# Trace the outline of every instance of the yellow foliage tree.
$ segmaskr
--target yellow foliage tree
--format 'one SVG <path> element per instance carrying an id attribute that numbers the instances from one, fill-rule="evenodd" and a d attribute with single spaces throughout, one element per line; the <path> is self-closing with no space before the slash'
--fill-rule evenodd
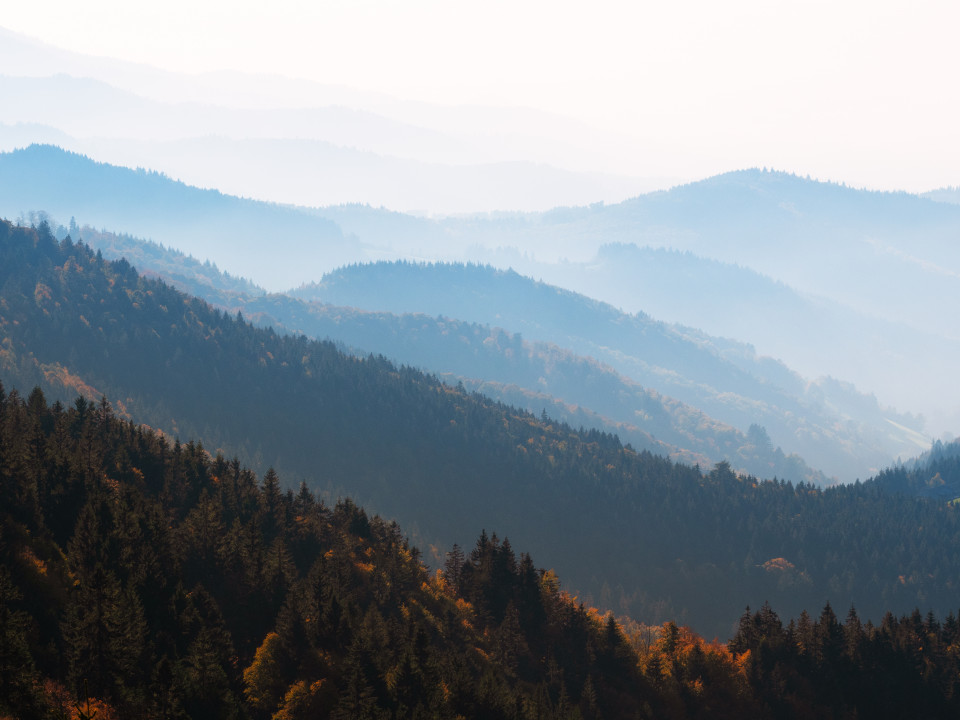
<path id="1" fill-rule="evenodd" d="M 265 713 L 272 713 L 278 706 L 285 693 L 286 688 L 282 678 L 281 665 L 281 639 L 277 633 L 271 632 L 265 638 L 261 646 L 257 649 L 252 664 L 243 671 L 243 678 L 246 686 L 244 691 L 247 699 L 253 707 Z"/>
<path id="2" fill-rule="evenodd" d="M 336 689 L 328 679 L 322 679 L 311 683 L 304 681 L 298 681 L 291 686 L 285 696 L 279 710 L 272 716 L 272 720 L 311 720 L 315 718 L 326 717 L 332 709 L 337 699 Z"/>

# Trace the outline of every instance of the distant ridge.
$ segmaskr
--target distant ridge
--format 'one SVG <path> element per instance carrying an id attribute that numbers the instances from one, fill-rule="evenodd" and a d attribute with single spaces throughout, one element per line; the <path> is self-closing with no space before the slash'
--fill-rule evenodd
<path id="1" fill-rule="evenodd" d="M 209 259 L 233 275 L 251 278 L 268 287 L 283 286 L 287 278 L 301 270 L 304 278 L 316 277 L 325 269 L 363 257 L 358 240 L 345 237 L 335 222 L 288 207 L 224 195 L 218 191 L 195 188 L 152 171 L 128 169 L 97 162 L 87 157 L 51 146 L 33 145 L 24 149 L 0 155 L 0 214 L 12 219 L 34 210 L 42 210 L 63 221 L 75 216 L 88 224 L 136 234 L 188 252 L 201 260 Z"/>

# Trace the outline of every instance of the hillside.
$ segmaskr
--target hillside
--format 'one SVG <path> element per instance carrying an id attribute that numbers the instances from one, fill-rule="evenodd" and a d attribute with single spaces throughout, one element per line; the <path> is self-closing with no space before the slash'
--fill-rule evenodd
<path id="1" fill-rule="evenodd" d="M 918 449 L 914 435 L 890 424 L 916 429 L 920 422 L 879 406 L 874 397 L 861 395 L 848 386 L 824 379 L 811 384 L 774 359 L 758 356 L 749 345 L 710 336 L 690 328 L 659 322 L 642 313 L 632 315 L 583 296 L 512 273 L 481 266 L 446 264 L 378 263 L 344 268 L 289 293 L 295 297 L 368 310 L 427 314 L 498 326 L 532 341 L 548 342 L 610 365 L 620 374 L 663 395 L 670 396 L 746 433 L 753 424 L 763 425 L 775 445 L 801 456 L 811 465 L 846 482 L 869 476 L 900 454 L 911 454 Z"/>
<path id="2" fill-rule="evenodd" d="M 289 258 L 297 256 L 305 280 L 318 276 L 321 270 L 364 257 L 356 238 L 345 237 L 336 223 L 284 206 L 240 198 L 186 185 L 158 173 L 103 164 L 51 146 L 36 146 L 0 155 L 0 215 L 12 219 L 38 209 L 65 221 L 74 216 L 89 224 L 144 236 L 164 245 L 186 249 L 196 257 L 217 262 L 222 269 L 234 276 L 252 278 L 267 286 L 284 287 L 289 283 Z M 263 238 L 272 238 L 265 246 Z"/>
<path id="3" fill-rule="evenodd" d="M 885 494 L 869 483 L 831 489 L 737 476 L 723 463 L 708 473 L 623 447 L 613 435 L 581 431 L 504 406 L 375 357 L 360 359 L 341 353 L 332 345 L 255 328 L 157 282 L 142 278 L 125 262 L 105 263 L 84 246 L 56 242 L 45 225 L 33 230 L 2 223 L 0 227 L 0 376 L 7 387 L 42 387 L 49 397 L 72 403 L 78 395 L 112 397 L 118 414 L 239 457 L 261 472 L 272 465 L 289 484 L 303 480 L 327 499 L 350 495 L 384 517 L 401 521 L 419 547 L 468 541 L 484 528 L 494 528 L 562 574 L 571 590 L 605 608 L 616 607 L 647 623 L 675 619 L 710 635 L 728 637 L 743 607 L 768 601 L 789 614 L 830 601 L 842 608 L 854 603 L 864 617 L 878 622 L 886 610 L 904 614 L 918 605 L 942 614 L 952 609 L 959 570 L 952 555 L 925 551 L 960 541 L 960 522 L 955 507 Z"/>
<path id="4" fill-rule="evenodd" d="M 733 336 L 811 377 L 827 375 L 856 382 L 863 391 L 876 394 L 883 404 L 927 416 L 929 433 L 955 432 L 960 395 L 934 381 L 950 371 L 950 359 L 960 354 L 960 336 L 929 309 L 960 301 L 960 260 L 954 240 L 960 230 L 960 207 L 909 194 L 872 192 L 756 169 L 729 173 L 614 204 L 557 209 L 542 213 L 502 213 L 430 220 L 408 218 L 366 207 L 326 208 L 319 212 L 381 252 L 383 257 L 453 261 L 471 260 L 516 270 L 623 308 L 689 324 L 713 335 Z M 689 312 L 660 314 L 654 308 L 675 307 Z"/>
<path id="5" fill-rule="evenodd" d="M 690 252 L 620 243 L 602 246 L 590 261 L 552 264 L 512 262 L 515 271 L 591 297 L 600 298 L 628 312 L 643 312 L 662 321 L 695 327 L 710 335 L 747 340 L 759 354 L 780 359 L 801 375 L 812 379 L 824 376 L 855 380 L 857 387 L 877 394 L 901 410 L 922 406 L 928 412 L 939 405 L 940 392 L 932 382 L 922 387 L 915 379 L 942 375 L 960 349 L 956 339 L 900 321 L 884 319 L 869 312 L 861 312 L 823 296 L 801 291 L 740 264 L 708 259 Z M 927 418 L 926 427 L 933 429 L 942 424 L 943 409 Z"/>
<path id="6" fill-rule="evenodd" d="M 691 464 L 707 466 L 726 460 L 737 470 L 765 477 L 821 483 L 826 479 L 796 456 L 787 456 L 772 444 L 764 429 L 753 425 L 743 432 L 707 416 L 700 410 L 646 388 L 615 372 L 611 367 L 546 342 L 534 343 L 495 327 L 421 314 L 402 315 L 366 311 L 275 294 L 266 295 L 254 286 L 220 274 L 215 267 L 151 243 L 86 228 L 69 231 L 111 259 L 126 258 L 140 270 L 156 275 L 232 314 L 240 311 L 253 324 L 340 343 L 361 357 L 375 351 L 396 362 L 437 374 L 452 384 L 459 382 L 490 397 L 538 415 L 546 409 L 551 417 L 572 425 L 612 432 L 638 450 L 646 450 Z M 58 227 L 55 233 L 63 238 L 70 228 Z"/>
<path id="7" fill-rule="evenodd" d="M 863 623 L 853 608 L 842 624 L 828 604 L 815 620 L 805 613 L 785 627 L 770 606 L 743 614 L 730 643 L 709 642 L 670 621 L 654 628 L 601 615 L 561 590 L 560 579 L 495 534 L 482 533 L 469 553 L 454 546 L 440 571 L 430 574 L 397 525 L 368 514 L 348 499 L 328 507 L 305 488 L 283 492 L 277 474 L 269 470 L 260 478 L 237 463 L 208 455 L 200 444 L 173 442 L 159 433 L 116 418 L 108 401 L 49 405 L 39 388 L 26 397 L 0 389 L 0 714 L 20 718 L 240 718 L 285 720 L 431 717 L 511 719 L 643 718 L 842 717 L 949 717 L 957 714 L 957 617 L 886 616 L 878 627 Z"/>

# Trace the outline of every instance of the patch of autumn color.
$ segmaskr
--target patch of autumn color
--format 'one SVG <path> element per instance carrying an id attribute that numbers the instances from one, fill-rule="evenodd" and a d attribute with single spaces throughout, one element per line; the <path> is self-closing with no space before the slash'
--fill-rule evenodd
<path id="1" fill-rule="evenodd" d="M 34 554 L 31 548 L 26 547 L 20 552 L 20 557 L 29 565 L 35 569 L 39 575 L 44 576 L 47 574 L 47 567 L 46 563 Z"/>
<path id="2" fill-rule="evenodd" d="M 443 570 L 438 568 L 433 576 L 430 577 L 428 590 L 434 598 L 438 598 L 442 595 L 446 595 L 452 590 L 448 584 Z"/>
<path id="3" fill-rule="evenodd" d="M 397 685 L 397 681 L 401 674 L 401 668 L 398 666 L 393 666 L 384 673 L 384 681 L 387 688 L 391 692 L 395 691 Z"/>
<path id="4" fill-rule="evenodd" d="M 588 617 L 596 623 L 602 623 L 606 621 L 609 613 L 601 613 L 598 608 L 594 607 L 590 607 L 585 610 Z M 577 598 L 573 598 L 574 602 Z"/>
<path id="5" fill-rule="evenodd" d="M 472 604 L 462 598 L 457 598 L 455 602 L 457 609 L 461 616 L 460 622 L 462 627 L 472 632 L 473 628 L 472 622 L 474 610 Z"/>
<path id="6" fill-rule="evenodd" d="M 51 291 L 49 287 L 39 281 L 35 286 L 34 298 L 37 305 L 41 307 L 50 301 L 52 297 Z"/>
<path id="7" fill-rule="evenodd" d="M 96 401 L 103 395 L 97 389 L 84 382 L 79 376 L 71 374 L 68 369 L 57 363 L 52 364 L 44 364 L 40 366 L 46 380 L 52 384 L 58 384 L 66 389 L 74 391 L 88 400 Z"/>
<path id="8" fill-rule="evenodd" d="M 115 414 L 123 419 L 129 420 L 133 418 L 132 417 L 129 412 L 125 403 L 121 400 L 117 400 L 114 404 L 114 410 Z M 132 401 L 128 397 L 128 402 Z"/>
<path id="9" fill-rule="evenodd" d="M 742 653 L 735 655 L 735 664 L 737 667 L 738 671 L 745 674 L 749 665 L 751 657 L 751 650 L 748 649 Z"/>
<path id="10" fill-rule="evenodd" d="M 709 643 L 688 628 L 669 622 L 662 626 L 658 639 L 651 647 L 640 655 L 640 665 L 643 672 L 651 678 L 672 679 L 673 687 L 681 686 L 689 693 L 699 695 L 711 695 L 719 698 L 740 695 L 749 691 L 749 681 L 747 673 L 749 662 L 749 652 L 738 655 L 731 652 L 726 645 L 715 640 Z"/>
<path id="11" fill-rule="evenodd" d="M 355 565 L 359 571 L 368 573 L 372 573 L 375 567 L 373 563 L 366 563 L 356 562 Z"/>
<path id="12" fill-rule="evenodd" d="M 770 572 L 782 572 L 795 569 L 794 565 L 784 558 L 780 557 L 776 558 L 773 558 L 765 562 L 762 566 L 765 571 Z"/>
<path id="13" fill-rule="evenodd" d="M 108 488 L 115 498 L 119 498 L 120 494 L 120 484 L 118 480 L 111 478 L 104 473 L 102 479 L 104 485 Z"/>
<path id="14" fill-rule="evenodd" d="M 243 671 L 243 678 L 245 685 L 244 694 L 253 707 L 264 712 L 271 712 L 276 709 L 284 695 L 285 688 L 280 678 L 282 657 L 281 639 L 277 633 L 270 632 L 255 653 L 254 659 L 250 666 Z"/>
<path id="15" fill-rule="evenodd" d="M 69 718 L 69 720 L 80 720 L 84 717 L 94 718 L 98 720 L 120 720 L 120 716 L 114 708 L 106 702 L 98 698 L 90 698 L 78 700 L 62 686 L 51 681 L 46 681 L 43 686 L 48 700 L 54 711 L 54 717 L 63 718 Z"/>
<path id="16" fill-rule="evenodd" d="M 291 686 L 285 695 L 278 711 L 272 715 L 271 720 L 293 720 L 301 718 L 327 717 L 335 704 L 337 697 L 337 692 L 332 682 L 327 679 L 321 679 L 311 683 L 302 680 L 295 683 Z"/>

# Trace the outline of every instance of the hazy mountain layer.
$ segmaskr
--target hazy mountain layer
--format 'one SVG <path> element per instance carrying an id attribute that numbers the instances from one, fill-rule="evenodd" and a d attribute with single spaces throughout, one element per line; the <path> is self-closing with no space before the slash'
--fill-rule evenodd
<path id="1" fill-rule="evenodd" d="M 590 262 L 549 264 L 519 261 L 512 264 L 517 271 L 590 296 L 605 298 L 618 307 L 632 311 L 641 310 L 661 320 L 696 327 L 714 336 L 748 339 L 759 354 L 783 359 L 790 367 L 806 377 L 832 376 L 851 380 L 899 409 L 922 408 L 926 414 L 925 428 L 950 428 L 953 410 L 936 383 L 922 381 L 950 373 L 954 358 L 960 356 L 960 341 L 943 334 L 861 312 L 824 297 L 802 292 L 746 267 L 704 258 L 687 252 L 619 244 L 602 247 Z"/>
<path id="2" fill-rule="evenodd" d="M 898 427 L 915 425 L 915 421 L 879 407 L 874 398 L 860 395 L 847 386 L 826 380 L 811 385 L 780 363 L 756 356 L 751 347 L 708 336 L 688 328 L 659 323 L 644 315 L 628 315 L 608 305 L 512 273 L 477 266 L 383 263 L 350 267 L 328 275 L 321 282 L 292 291 L 295 296 L 367 309 L 440 315 L 502 327 L 532 340 L 549 342 L 598 359 L 643 385 L 678 399 L 746 432 L 752 424 L 764 425 L 775 445 L 805 457 L 813 466 L 846 480 L 865 477 L 891 460 L 903 448 L 915 447 L 914 435 Z"/>
<path id="3" fill-rule="evenodd" d="M 735 336 L 813 376 L 826 374 L 852 381 L 899 409 L 928 416 L 930 432 L 954 431 L 959 420 L 960 391 L 944 390 L 937 381 L 960 350 L 956 328 L 942 320 L 942 309 L 960 303 L 960 257 L 954 240 L 960 233 L 960 207 L 901 193 L 867 192 L 779 173 L 751 170 L 727 174 L 613 205 L 558 209 L 543 213 L 506 213 L 413 222 L 366 207 L 328 208 L 322 213 L 376 248 L 387 258 L 471 259 L 516 269 L 636 312 L 675 304 L 692 309 L 682 319 L 715 335 L 733 331 Z M 613 242 L 626 246 L 674 249 L 698 256 L 677 269 L 677 258 L 601 250 Z M 721 272 L 730 283 L 715 288 L 717 267 L 706 264 L 711 260 L 739 267 Z M 636 285 L 653 275 L 662 278 L 635 292 Z M 677 281 L 658 291 L 653 303 L 649 298 L 669 277 Z M 802 315 L 778 313 L 783 302 Z M 800 294 L 801 303 L 784 293 L 783 285 Z M 743 300 L 757 297 L 753 306 Z"/>
<path id="4" fill-rule="evenodd" d="M 505 214 L 433 220 L 359 206 L 306 210 L 251 202 L 187 188 L 157 176 L 104 166 L 48 147 L 0 156 L 0 212 L 12 217 L 42 208 L 64 221 L 69 218 L 149 236 L 273 289 L 315 280 L 340 264 L 377 257 L 480 258 L 583 291 L 625 309 L 673 308 L 669 318 L 685 318 L 711 335 L 730 335 L 812 377 L 831 375 L 877 396 L 881 404 L 926 417 L 928 432 L 949 430 L 960 406 L 960 393 L 935 381 L 949 371 L 960 344 L 935 310 L 957 295 L 947 242 L 943 254 L 937 249 L 960 225 L 956 208 L 901 194 L 867 193 L 772 173 L 736 173 L 613 206 L 562 209 L 542 214 Z M 842 272 L 848 277 L 829 294 L 802 276 Z M 782 245 L 784 271 L 758 274 L 755 259 L 772 258 Z M 885 446 L 887 455 L 912 454 L 918 445 L 898 440 Z M 689 248 L 681 254 L 635 248 L 637 241 Z M 745 429 L 753 420 L 725 418 L 706 406 L 709 413 Z M 545 264 L 542 259 L 564 256 L 571 262 Z M 678 393 L 648 381 L 640 382 L 674 396 Z M 51 178 L 63 178 L 52 190 L 46 187 Z M 843 294 L 857 295 L 859 301 L 848 304 Z M 711 251 L 728 259 L 710 261 Z M 896 423 L 918 429 L 918 422 Z M 863 474 L 849 467 L 844 475 Z M 848 398 L 841 407 L 852 413 Z"/>
<path id="5" fill-rule="evenodd" d="M 181 77 L 180 100 L 160 99 L 176 86 L 176 75 L 138 69 L 148 80 L 139 84 L 94 64 L 79 62 L 53 75 L 35 75 L 26 67 L 21 76 L 0 75 L 0 93 L 7 101 L 0 110 L 0 150 L 52 141 L 65 148 L 123 166 L 151 168 L 191 184 L 268 201 L 314 205 L 362 202 L 415 212 L 450 213 L 505 209 L 546 209 L 560 205 L 627 198 L 655 187 L 652 181 L 554 163 L 561 154 L 534 136 L 514 137 L 506 133 L 464 132 L 457 122 L 428 127 L 387 105 L 380 112 L 356 98 L 343 98 L 343 90 L 315 88 L 314 96 L 294 95 L 294 104 L 257 103 L 240 106 L 216 90 L 214 78 Z M 41 72 L 47 65 L 32 55 L 25 64 Z M 427 113 L 441 117 L 450 111 Z"/>
<path id="6" fill-rule="evenodd" d="M 237 198 L 212 190 L 203 190 L 174 181 L 157 173 L 96 163 L 84 157 L 47 146 L 33 146 L 22 151 L 0 154 L 0 214 L 13 219 L 32 210 L 44 210 L 60 220 L 75 217 L 90 224 L 144 236 L 163 244 L 187 250 L 197 258 L 212 260 L 232 275 L 248 277 L 268 286 L 287 280 L 291 258 L 295 258 L 303 279 L 317 277 L 323 269 L 364 256 L 356 239 L 344 237 L 336 223 L 283 206 Z"/>
<path id="7" fill-rule="evenodd" d="M 612 368 L 548 343 L 531 343 L 495 327 L 424 315 L 395 315 L 301 300 L 284 295 L 264 295 L 261 290 L 221 274 L 213 267 L 158 245 L 85 227 L 71 232 L 111 259 L 127 258 L 139 271 L 158 275 L 178 287 L 232 313 L 241 311 L 246 319 L 267 326 L 320 339 L 332 339 L 359 354 L 380 353 L 397 362 L 418 367 L 533 413 L 544 412 L 569 424 L 613 432 L 639 450 L 647 450 L 692 464 L 709 466 L 724 459 L 736 469 L 765 477 L 824 482 L 824 476 L 808 467 L 799 457 L 785 457 L 758 425 L 746 433 L 712 419 L 699 410 L 645 388 L 617 374 Z M 57 236 L 64 237 L 70 228 L 58 227 Z"/>

